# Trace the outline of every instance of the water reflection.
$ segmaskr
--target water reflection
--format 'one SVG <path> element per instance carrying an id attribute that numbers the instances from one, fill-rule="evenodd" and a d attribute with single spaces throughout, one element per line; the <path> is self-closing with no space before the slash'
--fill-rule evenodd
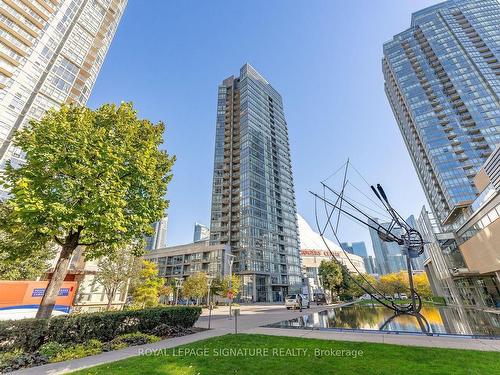
<path id="1" fill-rule="evenodd" d="M 282 328 L 286 327 L 295 328 L 323 329 L 328 328 L 366 330 L 377 330 L 403 332 L 422 333 L 422 326 L 415 316 L 406 314 L 394 315 L 393 311 L 384 307 L 372 305 L 357 306 L 353 305 L 331 309 L 303 316 L 298 318 L 269 325 L 269 326 Z M 500 314 L 488 313 L 479 310 L 445 307 L 422 307 L 421 311 L 423 327 L 431 334 L 446 334 L 500 337 Z"/>

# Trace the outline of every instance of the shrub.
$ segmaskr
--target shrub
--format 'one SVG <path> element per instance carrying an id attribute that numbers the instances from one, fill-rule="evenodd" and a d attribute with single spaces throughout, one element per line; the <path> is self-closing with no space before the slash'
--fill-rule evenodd
<path id="1" fill-rule="evenodd" d="M 48 363 L 48 361 L 46 357 L 38 352 L 32 353 L 26 353 L 19 349 L 9 352 L 0 353 L 0 373 L 9 372 L 28 367 L 42 365 Z"/>
<path id="2" fill-rule="evenodd" d="M 177 326 L 171 326 L 167 324 L 160 324 L 151 331 L 150 333 L 156 336 L 164 338 L 169 337 L 178 337 L 186 334 L 191 332 L 190 328 L 186 328 Z"/>
<path id="3" fill-rule="evenodd" d="M 21 319 L 23 320 L 7 321 L 0 321 L 0 351 L 9 351 L 15 349 L 22 349 L 27 352 L 35 352 L 44 342 L 44 338 L 48 332 L 48 319 Z"/>
<path id="4" fill-rule="evenodd" d="M 160 340 L 160 338 L 154 335 L 145 334 L 140 332 L 135 332 L 137 333 L 132 333 L 121 335 L 113 339 L 110 343 L 113 347 L 114 346 L 122 347 L 123 343 L 126 346 L 133 346 L 156 342 Z"/>
<path id="5" fill-rule="evenodd" d="M 28 319 L 12 321 L 0 321 L 0 351 L 9 351 L 15 349 L 22 349 L 27 352 L 34 352 L 45 343 L 56 342 L 65 345 L 81 344 L 93 339 L 107 342 L 122 334 L 140 332 L 151 334 L 158 325 L 165 324 L 172 327 L 178 326 L 184 328 L 192 327 L 201 313 L 201 308 L 197 307 L 175 306 L 177 307 L 160 307 L 138 310 L 115 311 L 95 313 L 82 313 L 71 315 L 54 317 L 49 319 Z"/>
<path id="6" fill-rule="evenodd" d="M 48 342 L 44 344 L 39 348 L 39 352 L 43 355 L 49 360 L 54 357 L 59 353 L 63 351 L 65 348 L 63 345 L 56 342 Z"/>
<path id="7" fill-rule="evenodd" d="M 103 350 L 103 344 L 98 340 L 93 339 L 83 344 L 79 344 L 65 348 L 61 351 L 56 354 L 51 358 L 50 357 L 50 362 L 59 362 L 74 359 L 82 358 L 84 357 L 101 353 Z"/>

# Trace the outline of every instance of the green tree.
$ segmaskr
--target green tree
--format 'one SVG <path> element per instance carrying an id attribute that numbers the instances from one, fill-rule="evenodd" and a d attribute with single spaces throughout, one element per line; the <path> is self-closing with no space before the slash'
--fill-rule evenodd
<path id="1" fill-rule="evenodd" d="M 27 240 L 28 233 L 19 226 L 17 231 L 8 231 L 0 224 L 0 276 L 0 280 L 34 280 L 44 275 L 50 267 L 50 262 L 53 258 L 55 253 L 53 244 L 48 243 L 44 244 L 32 239 Z M 11 209 L 4 203 L 0 202 L 0 223 L 4 223 L 7 222 Z"/>
<path id="2" fill-rule="evenodd" d="M 351 274 L 351 276 L 356 282 L 350 280 L 348 288 L 344 292 L 346 296 L 353 298 L 358 298 L 366 293 L 358 284 L 372 291 L 372 289 L 364 279 L 368 280 L 369 283 L 375 287 L 377 286 L 377 281 L 375 277 L 371 275 L 367 274 L 363 274 L 362 276 L 358 274 Z"/>
<path id="3" fill-rule="evenodd" d="M 164 125 L 139 119 L 131 104 L 123 103 L 119 106 L 105 105 L 95 110 L 84 107 L 63 105 L 59 110 L 51 110 L 39 121 L 32 121 L 15 135 L 14 144 L 26 154 L 26 163 L 17 169 L 8 164 L 2 183 L 11 193 L 6 203 L 8 215 L 0 224 L 0 229 L 13 236 L 24 232 L 26 240 L 33 244 L 25 248 L 29 250 L 36 245 L 40 248 L 50 243 L 58 244 L 59 252 L 54 272 L 41 302 L 37 317 L 42 318 L 50 316 L 59 290 L 65 277 L 72 254 L 78 246 L 85 246 L 84 255 L 86 259 L 94 259 L 111 254 L 132 244 L 140 245 L 145 234 L 151 234 L 151 223 L 161 218 L 168 203 L 164 198 L 167 186 L 172 176 L 170 172 L 175 158 L 158 149 L 163 140 Z"/>
<path id="4" fill-rule="evenodd" d="M 343 279 L 342 269 L 338 262 L 334 260 L 326 261 L 328 260 L 323 260 L 320 264 L 318 271 L 318 275 L 323 289 L 329 291 L 333 302 L 334 296 L 337 295 L 337 292 L 342 285 Z"/>
<path id="5" fill-rule="evenodd" d="M 182 288 L 182 293 L 184 297 L 197 299 L 198 303 L 200 299 L 206 296 L 208 292 L 207 275 L 202 272 L 198 272 L 188 277 L 183 283 Z"/>
<path id="6" fill-rule="evenodd" d="M 164 279 L 158 276 L 158 268 L 156 264 L 150 261 L 142 260 L 142 267 L 137 278 L 134 283 L 132 295 L 133 295 L 133 306 L 136 308 L 152 307 L 157 306 L 161 290 L 164 285 Z"/>
<path id="7" fill-rule="evenodd" d="M 219 292 L 221 297 L 227 298 L 230 291 L 234 295 L 232 296 L 236 296 L 240 292 L 241 286 L 241 277 L 233 274 L 232 276 L 227 275 L 222 279 L 221 283 L 221 287 Z"/>
<path id="8" fill-rule="evenodd" d="M 124 250 L 101 258 L 98 264 L 98 269 L 95 280 L 102 285 L 108 300 L 106 310 L 109 310 L 116 295 L 119 290 L 125 291 L 126 290 L 131 279 L 137 274 L 141 267 L 141 260 L 128 250 Z"/>
<path id="9" fill-rule="evenodd" d="M 223 286 L 223 280 L 220 275 L 217 275 L 212 281 L 210 291 L 212 296 L 216 295 L 219 296 L 223 296 L 222 288 Z"/>

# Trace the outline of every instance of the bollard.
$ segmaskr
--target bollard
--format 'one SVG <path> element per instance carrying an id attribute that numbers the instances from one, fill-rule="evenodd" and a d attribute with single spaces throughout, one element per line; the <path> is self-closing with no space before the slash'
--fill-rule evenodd
<path id="1" fill-rule="evenodd" d="M 238 317 L 240 314 L 240 310 L 239 308 L 235 308 L 234 310 L 233 308 L 233 313 L 235 320 L 235 334 L 237 334 L 237 321 Z"/>

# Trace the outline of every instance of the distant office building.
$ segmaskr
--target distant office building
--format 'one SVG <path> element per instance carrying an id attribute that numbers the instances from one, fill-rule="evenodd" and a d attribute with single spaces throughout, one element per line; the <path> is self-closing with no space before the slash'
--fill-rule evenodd
<path id="1" fill-rule="evenodd" d="M 370 228 L 369 231 L 375 256 L 375 266 L 377 273 L 382 275 L 407 270 L 407 262 L 404 247 L 394 242 L 387 242 L 382 240 L 375 229 Z M 419 258 L 411 260 L 413 270 L 423 270 L 423 263 L 424 257 L 422 256 Z M 381 223 L 376 219 L 370 219 L 369 221 L 372 226 L 380 226 L 387 229 L 390 227 L 390 223 Z M 398 227 L 394 227 L 390 231 L 399 238 L 402 234 L 402 229 Z M 411 216 L 405 221 L 412 227 L 416 228 L 416 222 L 413 216 Z"/>
<path id="2" fill-rule="evenodd" d="M 196 242 L 209 240 L 210 234 L 210 229 L 206 226 L 202 224 L 196 223 L 195 222 L 194 231 L 193 242 Z"/>
<path id="3" fill-rule="evenodd" d="M 106 0 L 100 1 L 78 0 L 60 0 L 56 1 L 36 0 L 6 0 L 0 2 L 0 174 L 9 159 L 14 166 L 22 164 L 24 157 L 21 151 L 12 144 L 13 134 L 31 119 L 40 119 L 49 108 L 57 107 L 64 103 L 76 102 L 83 105 L 88 99 L 126 5 L 127 0 Z M 7 191 L 0 191 L 0 200 L 6 197 Z"/>
<path id="4" fill-rule="evenodd" d="M 366 272 L 369 274 L 378 274 L 377 268 L 375 263 L 375 259 L 372 255 L 368 256 L 363 259 L 364 261 Z"/>
<path id="5" fill-rule="evenodd" d="M 364 242 L 354 242 L 351 244 L 343 242 L 340 247 L 350 254 L 356 255 L 362 258 L 364 263 L 364 267 L 367 273 L 372 274 L 376 274 L 376 268 L 374 263 L 374 259 L 372 256 L 368 256 L 366 246 Z"/>
<path id="6" fill-rule="evenodd" d="M 150 237 L 146 237 L 146 249 L 151 251 L 156 249 L 165 248 L 167 245 L 168 216 L 167 214 L 166 214 L 162 219 L 152 224 L 154 230 L 154 234 Z"/>
<path id="7" fill-rule="evenodd" d="M 352 251 L 353 249 L 353 254 L 357 255 L 361 257 L 365 258 L 368 256 L 366 246 L 364 242 L 353 242 L 351 245 Z"/>
<path id="8" fill-rule="evenodd" d="M 351 254 L 355 254 L 353 252 L 352 245 L 351 247 L 348 243 L 344 242 L 341 242 L 343 243 L 340 243 L 341 248 L 347 252 Z"/>
<path id="9" fill-rule="evenodd" d="M 496 0 L 448 0 L 412 14 L 410 28 L 398 34 L 390 41 L 384 44 L 383 72 L 385 79 L 385 90 L 410 155 L 434 215 L 441 226 L 449 226 L 455 229 L 463 223 L 463 214 L 479 194 L 472 180 L 500 141 L 500 113 L 499 108 L 500 86 L 500 3 Z"/>
<path id="10" fill-rule="evenodd" d="M 241 68 L 239 77 L 232 76 L 224 80 L 218 89 L 218 99 L 210 235 L 210 244 L 229 244 L 234 260 L 234 272 L 242 276 L 243 285 L 241 292 L 243 299 L 264 302 L 282 301 L 287 293 L 298 293 L 301 288 L 301 273 L 295 199 L 287 128 L 281 95 L 251 66 L 247 63 Z"/>

